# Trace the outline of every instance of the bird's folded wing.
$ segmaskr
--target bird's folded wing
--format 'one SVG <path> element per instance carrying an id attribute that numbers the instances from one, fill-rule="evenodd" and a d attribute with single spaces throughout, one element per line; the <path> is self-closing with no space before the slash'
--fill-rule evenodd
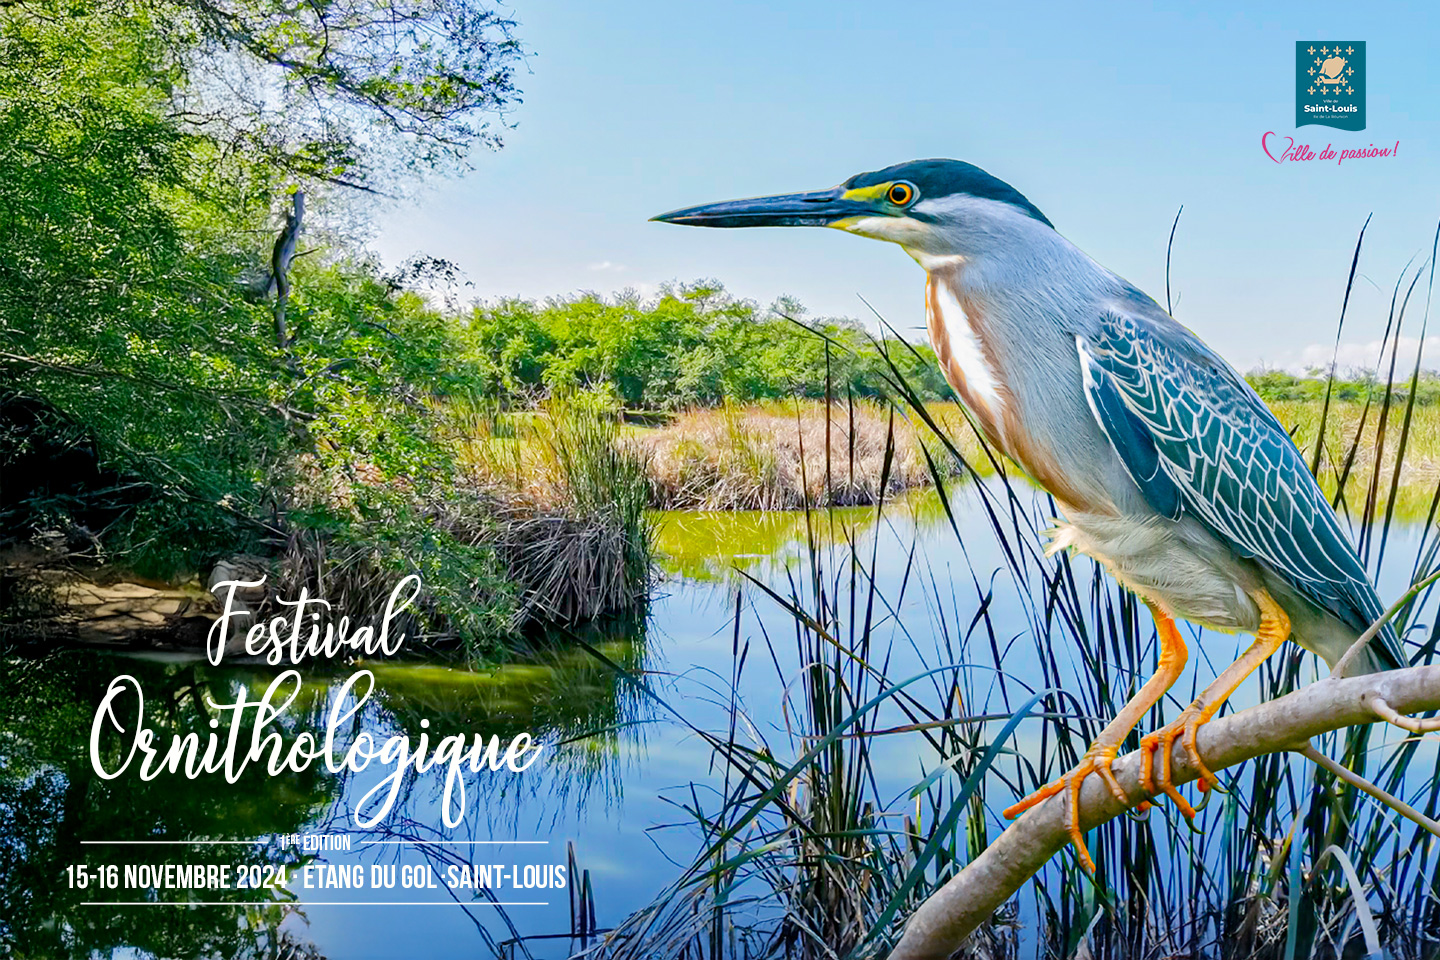
<path id="1" fill-rule="evenodd" d="M 1094 415 L 1150 505 L 1173 520 L 1186 513 L 1198 519 L 1241 554 L 1262 561 L 1308 599 L 1360 632 L 1384 613 L 1370 581 L 1291 438 L 1260 399 L 1234 371 L 1177 323 L 1117 311 L 1106 315 L 1093 333 L 1077 338 L 1087 397 Z M 1374 645 L 1386 659 L 1402 662 L 1398 641 L 1388 628 Z"/>

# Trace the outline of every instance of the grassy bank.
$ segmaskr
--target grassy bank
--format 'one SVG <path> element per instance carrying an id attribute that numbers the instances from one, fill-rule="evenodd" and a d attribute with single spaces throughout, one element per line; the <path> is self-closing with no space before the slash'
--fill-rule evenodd
<path id="1" fill-rule="evenodd" d="M 932 482 L 922 435 L 909 420 L 874 400 L 848 403 L 796 402 L 686 410 L 664 427 L 630 434 L 649 456 L 652 506 L 663 509 L 726 510 L 782 510 L 808 507 L 868 505 Z M 957 438 L 964 438 L 959 409 L 952 404 L 935 404 L 936 415 L 944 418 Z M 959 475 L 947 458 L 934 458 L 938 444 L 931 443 L 931 457 L 947 464 L 945 476 Z"/>
<path id="2" fill-rule="evenodd" d="M 933 483 L 932 462 L 947 481 L 969 471 L 947 453 L 916 410 L 891 414 L 890 407 L 871 399 L 836 405 L 804 400 L 684 410 L 659 427 L 630 428 L 621 439 L 641 449 L 650 477 L 650 505 L 661 510 L 780 510 L 810 507 L 868 505 Z M 1394 518 L 1417 522 L 1426 519 L 1440 476 L 1440 406 L 1418 401 L 1411 407 L 1405 394 L 1393 394 L 1387 408 L 1384 399 L 1332 400 L 1327 411 L 1321 398 L 1268 401 L 1277 418 L 1311 459 L 1323 412 L 1326 430 L 1318 474 L 1322 488 L 1342 507 L 1371 521 L 1395 484 L 1397 496 L 1386 504 Z M 952 402 L 930 402 L 923 409 L 976 474 L 988 477 L 995 467 L 959 406 Z M 1011 464 L 1006 473 L 1024 477 Z M 1404 456 L 1398 456 L 1403 433 Z"/>
<path id="3" fill-rule="evenodd" d="M 420 573 L 426 589 L 400 628 L 430 649 L 461 647 L 470 658 L 488 659 L 535 627 L 569 625 L 642 608 L 650 591 L 653 530 L 645 512 L 647 484 L 643 460 L 619 440 L 614 422 L 561 403 L 542 407 L 502 449 L 492 445 L 485 470 L 465 460 L 464 403 L 429 403 L 412 414 L 407 437 L 392 421 L 375 424 L 375 434 L 414 444 L 403 467 L 335 434 L 317 450 L 284 457 L 245 499 L 232 495 L 205 504 L 184 488 L 157 493 L 145 477 L 106 469 L 99 443 L 87 427 L 33 401 L 0 397 L 0 429 L 25 441 L 0 452 L 0 462 L 25 482 L 7 485 L 0 516 L 0 638 L 22 644 L 84 638 L 95 632 L 82 609 L 66 602 L 72 584 L 176 584 L 200 599 L 221 570 L 243 570 L 243 579 L 266 578 L 266 585 L 247 599 L 253 613 L 267 617 L 304 590 L 331 603 L 336 615 L 369 622 L 402 576 Z M 189 643 L 196 621 L 177 619 L 137 625 L 135 637 L 115 636 L 110 642 Z M 216 508 L 229 521 L 208 544 L 202 518 Z M 269 516 L 256 517 L 251 496 L 270 506 Z"/>
<path id="4" fill-rule="evenodd" d="M 618 423 L 605 411 L 581 395 L 552 398 L 523 416 L 502 416 L 488 402 L 462 397 L 451 398 L 442 409 L 447 432 L 466 481 L 489 496 L 504 521 L 500 546 L 509 574 L 518 586 L 519 613 L 528 619 L 574 623 L 642 605 L 649 594 L 654 529 L 647 512 L 649 492 L 648 463 L 643 450 L 622 439 Z"/>
<path id="5" fill-rule="evenodd" d="M 1399 518 L 1417 521 L 1426 519 L 1440 476 L 1440 406 L 1418 402 L 1411 408 L 1404 397 L 1394 397 L 1387 409 L 1382 400 L 1333 402 L 1326 411 L 1322 399 L 1268 401 L 1274 413 L 1312 460 L 1323 411 L 1326 419 L 1318 480 L 1333 500 L 1343 481 L 1343 505 L 1356 515 L 1372 521 L 1386 506 Z M 1391 483 L 1398 484 L 1398 495 L 1393 504 L 1388 503 Z"/>

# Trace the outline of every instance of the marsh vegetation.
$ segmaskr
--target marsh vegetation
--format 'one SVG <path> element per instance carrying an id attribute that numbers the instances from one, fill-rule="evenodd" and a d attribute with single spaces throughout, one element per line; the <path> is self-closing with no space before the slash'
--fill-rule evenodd
<path id="1" fill-rule="evenodd" d="M 996 811 L 1068 769 L 1149 672 L 1157 655 L 1153 625 L 1141 606 L 1089 561 L 1040 551 L 1054 505 L 996 461 L 994 472 L 972 469 L 973 451 L 947 449 L 971 482 L 957 488 L 936 470 L 934 492 L 943 520 L 906 524 L 880 507 L 869 520 L 840 509 L 805 511 L 800 553 L 789 576 L 748 576 L 736 581 L 732 671 L 723 689 L 739 718 L 704 737 L 724 775 L 676 800 L 690 819 L 696 853 L 661 896 L 617 925 L 601 952 L 609 957 L 884 957 L 913 909 L 1005 827 Z M 1440 943 L 1440 916 L 1433 902 L 1440 875 L 1429 834 L 1296 757 L 1272 754 L 1224 776 L 1226 792 L 1211 795 L 1192 829 L 1167 806 L 1101 827 L 1088 839 L 1100 865 L 1093 881 L 1066 850 L 966 944 L 963 956 L 1047 956 L 1340 957 L 1357 954 L 1429 957 Z M 1437 568 L 1434 512 L 1440 486 L 1425 470 L 1434 416 L 1417 398 L 1416 375 L 1409 386 L 1357 402 L 1276 404 L 1299 441 L 1315 458 L 1385 597 L 1392 599 Z M 1375 728 L 1328 736 L 1321 749 L 1432 816 L 1440 810 L 1440 756 L 1433 743 Z M 1234 706 L 1275 697 L 1324 674 L 1312 656 L 1292 646 L 1248 682 Z M 1163 725 L 1226 662 L 1237 641 L 1193 630 L 1203 658 L 1140 727 Z M 1428 588 L 1401 615 L 1401 632 L 1412 663 L 1431 663 L 1436 653 L 1436 597 Z M 685 702 L 653 685 L 644 688 L 662 710 L 686 718 Z M 751 694 L 767 687 L 782 690 L 782 723 Z M 918 424 L 931 418 L 914 402 L 905 413 Z M 964 567 L 941 572 L 937 556 Z"/>
<path id="2" fill-rule="evenodd" d="M 332 7 L 149 0 L 126 4 L 0 3 L 0 639 L 30 648 L 0 664 L 6 751 L 0 778 L 0 950 L 31 956 L 313 955 L 278 931 L 291 907 L 207 907 L 178 916 L 84 913 L 56 879 L 87 837 L 249 840 L 331 823 L 356 784 L 322 776 L 201 784 L 177 795 L 135 783 L 96 784 L 75 747 L 114 663 L 92 650 L 49 651 L 42 574 L 203 587 L 217 564 L 244 557 L 291 597 L 303 586 L 347 611 L 370 612 L 401 575 L 421 573 L 428 599 L 412 629 L 427 663 L 387 663 L 375 724 L 408 730 L 431 715 L 456 728 L 530 729 L 551 736 L 560 759 L 539 788 L 505 784 L 483 799 L 497 822 L 579 838 L 578 858 L 608 880 L 572 901 L 568 948 L 616 958 L 881 957 L 910 910 L 1004 827 L 994 811 L 1069 767 L 1156 659 L 1149 617 L 1090 562 L 1041 549 L 1056 506 L 981 442 L 957 409 L 928 349 L 781 301 L 762 307 L 704 281 L 657 293 L 474 302 L 452 264 L 428 256 L 385 270 L 354 237 L 368 200 L 409 170 L 454 167 L 469 143 L 496 144 L 520 52 L 510 20 L 472 3 L 384 3 L 341 23 Z M 1425 835 L 1298 760 L 1271 756 L 1232 773 L 1192 833 L 1165 808 L 1096 831 L 1097 883 L 1063 854 L 965 948 L 971 957 L 1266 957 L 1433 956 L 1440 947 L 1440 859 Z M 1338 380 L 1261 371 L 1252 380 L 1308 453 L 1387 599 L 1435 568 L 1440 552 L 1440 389 L 1432 376 L 1395 369 L 1408 292 L 1386 319 L 1387 354 L 1371 374 Z M 1331 738 L 1323 749 L 1434 817 L 1440 808 L 1440 763 L 1434 743 L 1373 733 Z M 560 907 L 531 919 L 496 913 L 414 923 L 416 941 L 456 955 L 480 937 L 501 956 L 541 955 L 540 936 L 566 931 Z M 265 679 L 164 659 L 129 665 L 162 692 L 152 722 L 182 732 L 205 729 L 204 692 Z M 1196 635 L 1205 654 L 1141 728 L 1159 727 L 1225 661 L 1235 640 Z M 1399 618 L 1411 660 L 1429 664 L 1440 641 L 1435 593 L 1426 590 Z M 415 778 L 396 830 L 457 858 L 460 841 L 425 819 L 430 782 Z M 1298 647 L 1268 663 L 1236 701 L 1274 696 L 1317 675 Z M 393 48 L 364 33 L 419 24 L 434 42 Z M 374 937 L 378 921 L 358 913 L 324 930 L 343 951 L 346 926 Z M 266 841 L 240 847 L 247 862 L 280 856 Z"/>

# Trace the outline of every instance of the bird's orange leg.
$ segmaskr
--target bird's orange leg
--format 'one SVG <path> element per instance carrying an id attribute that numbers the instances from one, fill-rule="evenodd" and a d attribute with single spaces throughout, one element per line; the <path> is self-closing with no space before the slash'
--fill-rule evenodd
<path id="1" fill-rule="evenodd" d="M 1123 741 L 1148 711 L 1173 684 L 1183 670 L 1188 657 L 1188 650 L 1172 618 L 1147 600 L 1155 623 L 1160 644 L 1159 662 L 1155 673 L 1102 731 L 1075 767 L 1059 779 L 1034 792 L 1002 812 L 1006 818 L 1012 818 L 1054 795 L 1066 790 L 1066 827 L 1081 864 L 1091 873 L 1096 869 L 1079 826 L 1079 793 L 1084 780 L 1091 773 L 1098 773 L 1118 800 L 1128 806 L 1130 801 L 1111 771 L 1111 766 Z"/>
<path id="2" fill-rule="evenodd" d="M 1290 621 L 1285 613 L 1264 589 L 1251 596 L 1260 608 L 1261 621 L 1252 644 L 1241 657 L 1224 670 L 1171 724 L 1142 738 L 1141 745 L 1142 764 L 1140 778 L 1141 785 L 1152 794 L 1158 792 L 1154 775 L 1154 754 L 1158 747 L 1160 753 L 1159 790 L 1171 798 L 1186 817 L 1193 819 L 1196 810 L 1179 794 L 1172 781 L 1172 747 L 1178 737 L 1192 764 L 1200 774 L 1200 787 L 1203 791 L 1219 785 L 1219 781 L 1203 762 L 1196 746 L 1197 729 L 1214 716 L 1233 692 L 1266 658 L 1280 647 L 1290 635 Z"/>

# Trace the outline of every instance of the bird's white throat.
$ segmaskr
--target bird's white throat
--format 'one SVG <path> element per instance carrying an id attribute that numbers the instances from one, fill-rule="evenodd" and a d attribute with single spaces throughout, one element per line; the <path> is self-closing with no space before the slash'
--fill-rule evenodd
<path id="1" fill-rule="evenodd" d="M 963 383 L 954 385 L 974 411 L 997 429 L 1003 422 L 1004 404 L 999 387 L 999 379 L 991 366 L 979 333 L 944 275 L 931 274 L 928 281 L 927 320 L 937 354 L 948 356 L 947 372 L 963 377 Z"/>

